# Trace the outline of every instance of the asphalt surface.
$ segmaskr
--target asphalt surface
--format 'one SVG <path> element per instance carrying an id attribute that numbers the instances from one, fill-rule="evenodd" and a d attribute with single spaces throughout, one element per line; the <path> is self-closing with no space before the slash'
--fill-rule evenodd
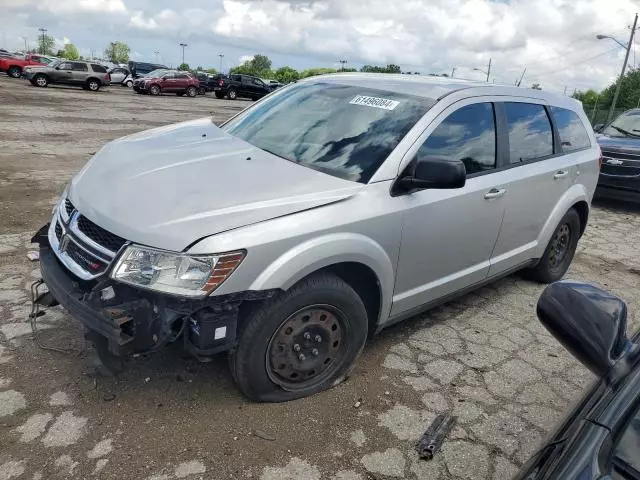
<path id="1" fill-rule="evenodd" d="M 383 332 L 368 345 L 350 380 L 327 392 L 287 404 L 268 405 L 248 403 L 233 386 L 224 355 L 205 365 L 184 356 L 179 347 L 129 360 L 126 372 L 116 380 L 92 377 L 86 364 L 85 346 L 78 325 L 57 307 L 39 318 L 39 344 L 64 349 L 65 353 L 39 348 L 27 321 L 29 285 L 39 277 L 37 264 L 27 259 L 31 235 L 49 220 L 52 207 L 67 182 L 105 142 L 130 133 L 170 123 L 206 116 L 220 122 L 250 103 L 203 98 L 139 96 L 118 86 L 95 93 L 56 87 L 38 89 L 0 75 L 0 480 L 19 479 L 283 479 L 508 479 L 534 450 L 593 379 L 536 321 L 534 306 L 543 286 L 512 276 Z M 632 328 L 638 327 L 640 271 L 640 209 L 619 203 L 596 204 L 568 277 L 596 283 L 628 301 Z M 415 442 L 439 412 L 453 412 L 459 421 L 433 462 L 419 461 L 413 447 Z"/>

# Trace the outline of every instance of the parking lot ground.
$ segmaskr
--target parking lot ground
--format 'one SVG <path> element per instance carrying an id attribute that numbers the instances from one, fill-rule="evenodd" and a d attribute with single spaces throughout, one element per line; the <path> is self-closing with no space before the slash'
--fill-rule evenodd
<path id="1" fill-rule="evenodd" d="M 0 478 L 5 479 L 260 479 L 341 480 L 398 478 L 441 479 L 507 479 L 519 468 L 593 379 L 537 322 L 534 306 L 543 287 L 513 275 L 383 332 L 367 346 L 351 378 L 331 391 L 287 404 L 255 404 L 247 402 L 233 386 L 224 355 L 205 365 L 184 356 L 178 347 L 129 360 L 126 372 L 116 380 L 90 377 L 80 328 L 58 306 L 39 318 L 39 342 L 67 350 L 66 354 L 38 348 L 27 321 L 29 285 L 40 276 L 36 264 L 27 260 L 31 235 L 49 220 L 51 208 L 67 182 L 106 141 L 144 129 L 208 115 L 221 122 L 248 103 L 204 98 L 138 96 L 118 85 L 97 93 L 64 88 L 38 89 L 0 75 Z M 637 329 L 640 309 L 640 209 L 618 203 L 596 204 L 568 277 L 598 284 L 629 302 L 631 329 Z M 419 461 L 413 447 L 415 442 L 439 412 L 452 412 L 459 421 L 432 462 Z"/>

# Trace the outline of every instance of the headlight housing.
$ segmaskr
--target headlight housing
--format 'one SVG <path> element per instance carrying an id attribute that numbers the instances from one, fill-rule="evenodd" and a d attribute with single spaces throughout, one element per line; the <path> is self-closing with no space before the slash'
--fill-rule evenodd
<path id="1" fill-rule="evenodd" d="M 111 273 L 111 278 L 120 282 L 147 289 L 187 297 L 203 297 L 210 294 L 228 278 L 244 259 L 246 251 L 239 251 L 213 255 L 190 255 L 181 253 L 165 251 L 131 244 L 121 255 Z"/>

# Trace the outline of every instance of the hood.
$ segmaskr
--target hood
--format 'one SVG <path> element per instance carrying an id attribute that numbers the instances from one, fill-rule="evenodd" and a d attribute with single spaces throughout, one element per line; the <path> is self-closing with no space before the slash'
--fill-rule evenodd
<path id="1" fill-rule="evenodd" d="M 209 118 L 153 129 L 116 140 L 104 146 L 72 180 L 69 190 L 69 198 L 81 213 L 100 226 L 126 239 L 149 246 L 180 252 L 201 238 L 232 229 L 344 200 L 363 189 L 364 185 L 334 177 L 288 161 L 257 148 L 222 131 Z"/>
<path id="2" fill-rule="evenodd" d="M 629 153 L 640 154 L 640 137 L 636 138 L 630 137 L 613 137 L 603 134 L 599 134 L 595 136 L 598 143 L 602 149 L 610 152 Z"/>

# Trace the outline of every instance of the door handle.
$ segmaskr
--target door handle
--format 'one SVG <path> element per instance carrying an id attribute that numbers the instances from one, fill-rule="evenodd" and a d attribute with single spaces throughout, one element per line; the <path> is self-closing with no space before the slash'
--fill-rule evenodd
<path id="1" fill-rule="evenodd" d="M 506 192 L 506 189 L 504 189 L 492 188 L 491 190 L 484 195 L 484 199 L 488 200 L 502 197 Z"/>
<path id="2" fill-rule="evenodd" d="M 569 173 L 570 172 L 561 170 L 556 172 L 553 178 L 556 180 L 564 178 L 568 176 Z"/>

